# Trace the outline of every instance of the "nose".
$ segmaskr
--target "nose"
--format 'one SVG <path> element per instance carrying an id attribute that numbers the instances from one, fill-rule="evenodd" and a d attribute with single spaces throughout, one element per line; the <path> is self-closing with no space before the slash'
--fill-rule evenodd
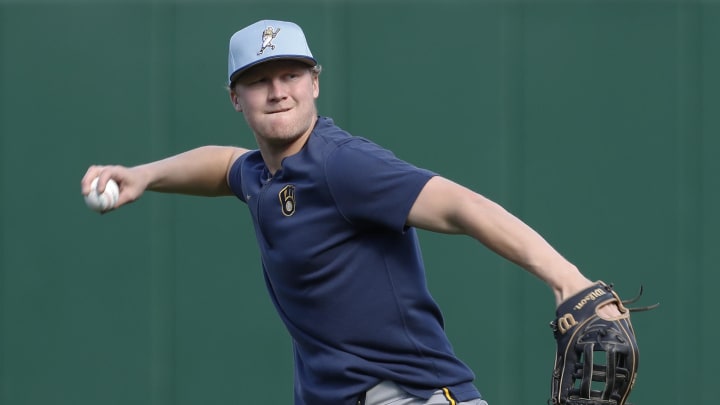
<path id="1" fill-rule="evenodd" d="M 278 101 L 286 98 L 287 96 L 286 86 L 280 78 L 273 78 L 270 82 L 269 88 L 269 92 L 268 96 L 271 101 Z"/>

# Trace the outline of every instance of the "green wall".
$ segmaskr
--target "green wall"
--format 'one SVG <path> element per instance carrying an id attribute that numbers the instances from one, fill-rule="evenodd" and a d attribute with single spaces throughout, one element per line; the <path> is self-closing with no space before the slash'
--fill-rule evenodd
<path id="1" fill-rule="evenodd" d="M 713 346 L 720 339 L 716 298 L 720 193 L 717 181 L 720 121 L 720 1 L 440 1 L 82 1 L 0 0 L 0 405 L 72 405 L 292 403 L 291 344 L 266 295 L 249 217 L 243 204 L 234 200 L 149 194 L 122 210 L 101 216 L 84 208 L 78 183 L 88 165 L 96 163 L 139 164 L 204 144 L 255 145 L 241 115 L 233 112 L 224 88 L 227 39 L 240 27 L 266 17 L 300 22 L 323 66 L 319 110 L 349 130 L 391 148 L 404 159 L 439 172 L 494 199 L 531 224 L 590 277 L 615 283 L 622 296 L 633 296 L 641 283 L 646 289 L 644 303 L 662 302 L 658 310 L 633 316 L 642 350 L 639 381 L 631 399 L 636 404 L 713 403 L 720 359 Z M 547 324 L 554 317 L 552 295 L 539 281 L 493 255 L 469 238 L 421 233 L 431 289 L 442 306 L 456 351 L 476 370 L 479 387 L 491 405 L 546 403 L 555 345 Z"/>

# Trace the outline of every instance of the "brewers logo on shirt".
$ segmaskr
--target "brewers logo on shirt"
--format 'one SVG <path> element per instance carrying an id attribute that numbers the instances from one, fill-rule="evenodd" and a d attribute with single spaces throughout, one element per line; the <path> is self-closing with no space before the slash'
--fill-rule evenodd
<path id="1" fill-rule="evenodd" d="M 280 202 L 283 215 L 288 216 L 292 216 L 295 212 L 296 205 L 295 202 L 295 185 L 287 185 L 282 188 L 278 195 Z"/>

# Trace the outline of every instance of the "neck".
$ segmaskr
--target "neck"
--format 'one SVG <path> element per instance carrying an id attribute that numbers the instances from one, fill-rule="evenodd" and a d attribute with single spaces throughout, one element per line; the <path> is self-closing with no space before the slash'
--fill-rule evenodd
<path id="1" fill-rule="evenodd" d="M 256 137 L 260 151 L 266 166 L 273 176 L 282 166 L 282 162 L 286 157 L 291 156 L 299 152 L 304 146 L 307 140 L 314 129 L 317 118 L 315 118 L 306 132 L 289 142 L 272 142 Z"/>

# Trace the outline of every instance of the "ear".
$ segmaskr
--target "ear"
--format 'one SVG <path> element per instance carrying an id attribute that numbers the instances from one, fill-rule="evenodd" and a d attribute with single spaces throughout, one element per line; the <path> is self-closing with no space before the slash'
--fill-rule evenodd
<path id="1" fill-rule="evenodd" d="M 314 75 L 313 80 L 313 95 L 316 100 L 319 96 L 319 75 Z"/>
<path id="2" fill-rule="evenodd" d="M 237 112 L 242 112 L 242 107 L 241 107 L 239 98 L 237 94 L 234 89 L 230 89 L 229 95 L 234 108 Z"/>

